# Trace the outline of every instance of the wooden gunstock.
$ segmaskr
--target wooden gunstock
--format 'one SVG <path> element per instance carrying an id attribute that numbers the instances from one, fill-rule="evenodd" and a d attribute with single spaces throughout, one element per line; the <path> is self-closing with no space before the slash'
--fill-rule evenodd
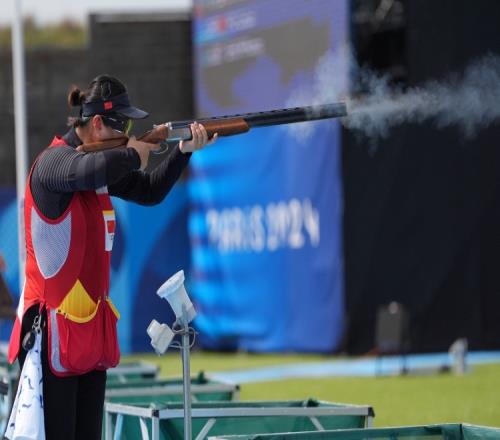
<path id="1" fill-rule="evenodd" d="M 96 152 L 115 148 L 124 147 L 127 145 L 129 138 L 125 136 L 92 143 L 84 143 L 77 148 L 77 151 L 86 152 Z M 139 137 L 137 139 L 143 142 L 158 144 L 166 139 L 168 135 L 168 128 L 164 125 L 160 125 L 146 132 Z"/>
<path id="2" fill-rule="evenodd" d="M 216 132 L 220 136 L 229 136 L 243 133 L 248 132 L 250 128 L 246 121 L 242 118 L 230 118 L 232 119 L 209 120 L 209 119 L 197 121 L 204 126 L 207 132 L 209 139 L 213 137 Z"/>
<path id="3" fill-rule="evenodd" d="M 93 152 L 101 151 L 126 146 L 129 138 L 124 136 L 123 137 L 110 139 L 103 141 L 96 142 L 92 143 L 86 143 L 82 144 L 76 148 L 77 151 L 86 153 Z"/>
<path id="4" fill-rule="evenodd" d="M 155 126 L 153 129 L 146 132 L 142 135 L 137 138 L 139 140 L 143 142 L 154 144 L 158 144 L 166 140 L 169 132 L 169 128 L 164 124 L 158 126 Z"/>

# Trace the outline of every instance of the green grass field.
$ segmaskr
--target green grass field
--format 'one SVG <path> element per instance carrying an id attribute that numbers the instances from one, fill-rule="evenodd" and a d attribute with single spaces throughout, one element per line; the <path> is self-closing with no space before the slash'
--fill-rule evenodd
<path id="1" fill-rule="evenodd" d="M 500 363 L 473 367 L 472 371 L 462 377 L 447 373 L 429 376 L 418 376 L 339 378 L 299 379 L 245 384 L 241 385 L 241 400 L 292 400 L 312 397 L 333 402 L 371 405 L 376 410 L 375 427 L 460 422 L 500 427 Z M 333 360 L 335 358 L 318 355 L 293 355 L 237 354 L 194 352 L 191 357 L 191 370 L 193 374 L 201 370 L 207 372 L 253 368 L 283 364 Z M 161 368 L 161 375 L 167 377 L 182 376 L 182 366 L 179 353 L 169 353 L 165 356 L 159 357 L 153 355 L 129 356 L 123 361 L 140 359 L 158 364 Z"/>

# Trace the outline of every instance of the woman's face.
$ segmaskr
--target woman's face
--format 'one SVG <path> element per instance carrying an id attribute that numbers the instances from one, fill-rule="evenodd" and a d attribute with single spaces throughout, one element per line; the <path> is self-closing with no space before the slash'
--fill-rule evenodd
<path id="1" fill-rule="evenodd" d="M 92 120 L 93 142 L 102 141 L 110 139 L 119 138 L 125 136 L 124 133 L 118 131 L 105 124 L 103 118 L 99 115 L 95 115 Z"/>

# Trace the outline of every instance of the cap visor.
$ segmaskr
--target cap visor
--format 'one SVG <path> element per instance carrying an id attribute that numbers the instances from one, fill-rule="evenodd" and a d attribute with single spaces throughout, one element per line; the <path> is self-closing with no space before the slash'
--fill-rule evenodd
<path id="1" fill-rule="evenodd" d="M 122 114 L 132 119 L 143 119 L 149 116 L 149 113 L 146 112 L 135 107 L 130 107 L 120 109 L 119 108 L 118 113 Z"/>

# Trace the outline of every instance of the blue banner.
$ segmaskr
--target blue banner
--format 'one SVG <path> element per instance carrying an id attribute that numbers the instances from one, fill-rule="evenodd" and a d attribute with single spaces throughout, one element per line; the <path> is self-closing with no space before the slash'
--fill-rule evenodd
<path id="1" fill-rule="evenodd" d="M 16 192 L 15 187 L 2 187 L 0 190 L 0 254 L 4 259 L 6 268 L 2 275 L 13 298 L 16 304 L 18 299 L 20 290 L 19 271 L 18 221 Z M 0 323 L 0 341 L 7 342 L 10 337 L 13 321 L 3 320 Z"/>
<path id="2" fill-rule="evenodd" d="M 206 347 L 258 351 L 332 351 L 338 348 L 344 327 L 342 237 L 342 198 L 339 125 L 331 120 L 304 124 L 256 129 L 247 134 L 218 141 L 217 145 L 193 156 L 189 186 L 192 209 L 189 226 L 192 243 L 192 289 L 199 315 L 195 322 Z M 234 2 L 224 8 L 219 1 L 197 1 L 194 41 L 197 64 L 197 104 L 201 115 L 208 116 L 286 107 L 297 92 L 315 81 L 319 64 L 328 53 L 344 43 L 347 36 L 347 1 L 314 1 L 308 2 L 287 0 Z M 345 84 L 346 68 L 331 79 Z"/>

